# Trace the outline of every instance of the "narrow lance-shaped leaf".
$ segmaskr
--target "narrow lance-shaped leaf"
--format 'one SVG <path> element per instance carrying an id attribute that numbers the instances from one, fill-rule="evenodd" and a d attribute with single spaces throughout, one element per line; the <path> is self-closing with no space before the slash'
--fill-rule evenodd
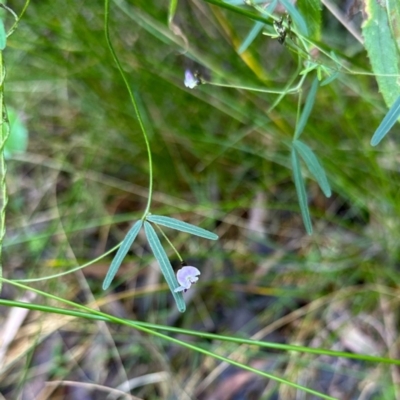
<path id="1" fill-rule="evenodd" d="M 132 227 L 127 234 L 122 243 L 120 247 L 111 264 L 103 283 L 103 290 L 105 290 L 109 287 L 119 268 L 122 262 L 130 248 L 132 244 L 136 238 L 142 226 L 143 221 L 139 219 Z"/>
<path id="2" fill-rule="evenodd" d="M 238 50 L 238 54 L 242 54 L 243 52 L 247 50 L 247 49 L 257 36 L 262 30 L 265 24 L 261 22 L 257 21 L 254 25 L 249 33 L 243 41 Z"/>
<path id="3" fill-rule="evenodd" d="M 172 267 L 170 263 L 169 259 L 154 229 L 149 222 L 145 221 L 144 224 L 145 233 L 151 249 L 159 264 L 162 272 L 173 295 L 179 311 L 183 312 L 187 309 L 181 292 L 175 292 L 179 285 Z"/>
<path id="4" fill-rule="evenodd" d="M 321 82 L 320 86 L 325 86 L 334 81 L 339 75 L 339 70 L 332 72 L 332 74 L 326 78 Z"/>
<path id="5" fill-rule="evenodd" d="M 293 143 L 294 146 L 303 160 L 307 166 L 310 172 L 314 177 L 317 181 L 321 189 L 327 198 L 331 196 L 331 189 L 324 170 L 315 154 L 311 149 L 311 148 L 299 140 L 295 140 Z"/>
<path id="6" fill-rule="evenodd" d="M 310 235 L 312 234 L 312 225 L 308 207 L 307 196 L 304 181 L 301 173 L 300 164 L 298 156 L 294 147 L 293 147 L 291 151 L 291 159 L 293 171 L 294 180 L 299 202 L 301 212 L 303 220 L 307 233 Z"/>
<path id="7" fill-rule="evenodd" d="M 312 84 L 305 103 L 302 113 L 297 124 L 294 136 L 294 139 L 298 139 L 303 131 L 305 126 L 307 122 L 315 101 L 316 94 L 318 87 L 318 78 L 316 77 L 313 82 Z"/>
<path id="8" fill-rule="evenodd" d="M 148 221 L 180 231 L 188 233 L 205 238 L 211 240 L 217 240 L 219 236 L 209 231 L 191 224 L 169 217 L 154 215 L 150 215 L 146 217 Z"/>
<path id="9" fill-rule="evenodd" d="M 372 146 L 377 146 L 380 142 L 386 135 L 400 117 L 400 95 L 393 104 L 389 111 L 386 115 L 377 129 L 374 134 L 370 142 Z"/>
<path id="10" fill-rule="evenodd" d="M 178 0 L 170 0 L 168 14 L 168 24 L 172 24 L 171 23 L 175 15 L 178 2 Z"/>

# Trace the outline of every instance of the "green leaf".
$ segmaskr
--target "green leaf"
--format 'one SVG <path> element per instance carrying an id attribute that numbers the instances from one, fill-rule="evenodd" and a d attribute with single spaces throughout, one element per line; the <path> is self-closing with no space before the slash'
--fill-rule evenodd
<path id="1" fill-rule="evenodd" d="M 293 145 L 307 166 L 310 172 L 314 177 L 317 181 L 321 189 L 327 198 L 331 196 L 331 189 L 324 170 L 319 161 L 317 157 L 314 153 L 309 146 L 298 140 L 293 141 Z"/>
<path id="2" fill-rule="evenodd" d="M 187 309 L 183 298 L 182 292 L 175 292 L 174 290 L 179 287 L 176 277 L 171 265 L 168 257 L 153 227 L 145 220 L 144 225 L 145 233 L 151 249 L 159 264 L 162 272 L 173 295 L 177 305 L 178 310 L 183 313 Z"/>
<path id="3" fill-rule="evenodd" d="M 332 82 L 338 77 L 340 72 L 337 70 L 338 71 L 334 71 L 331 75 L 326 78 L 321 82 L 320 86 L 324 86 L 327 85 Z"/>
<path id="4" fill-rule="evenodd" d="M 312 39 L 318 41 L 320 40 L 321 30 L 321 11 L 322 9 L 321 4 L 321 0 L 297 0 L 297 6 L 299 10 L 304 18 L 308 28 L 310 37 Z"/>
<path id="5" fill-rule="evenodd" d="M 397 0 L 387 0 L 388 14 L 389 15 L 390 15 L 389 21 L 392 35 L 396 43 L 398 49 L 400 52 L 400 2 Z"/>
<path id="6" fill-rule="evenodd" d="M 294 136 L 294 140 L 299 138 L 304 129 L 305 126 L 308 120 L 310 114 L 313 107 L 319 82 L 318 83 L 318 78 L 315 78 L 312 84 L 305 103 L 302 113 L 297 124 Z"/>
<path id="7" fill-rule="evenodd" d="M 5 29 L 3 20 L 0 17 L 0 51 L 4 50 L 6 46 L 6 43 L 7 37 Z"/>
<path id="8" fill-rule="evenodd" d="M 304 225 L 308 234 L 311 235 L 313 230 L 310 216 L 308 207 L 307 196 L 304 181 L 301 172 L 300 164 L 298 156 L 294 147 L 292 147 L 291 154 L 291 159 L 293 171 L 294 181 L 298 197 L 299 203 Z"/>
<path id="9" fill-rule="evenodd" d="M 303 17 L 290 1 L 286 0 L 279 0 L 280 2 L 285 8 L 291 17 L 298 30 L 300 34 L 304 36 L 308 36 L 308 30 L 306 22 Z"/>
<path id="10" fill-rule="evenodd" d="M 177 7 L 178 1 L 179 0 L 170 0 L 168 14 L 168 24 L 172 24 L 171 23 L 175 15 Z"/>
<path id="11" fill-rule="evenodd" d="M 389 111 L 384 118 L 375 132 L 370 142 L 372 146 L 376 146 L 386 135 L 400 117 L 400 95 L 393 104 Z"/>
<path id="12" fill-rule="evenodd" d="M 4 151 L 5 157 L 8 158 L 12 157 L 13 154 L 18 153 L 22 153 L 26 151 L 28 142 L 28 131 L 26 127 L 14 109 L 10 108 L 8 110 L 8 116 L 9 124 L 3 123 L 3 135 L 6 136 L 8 132 L 8 137 L 5 144 Z"/>
<path id="13" fill-rule="evenodd" d="M 192 234 L 193 235 L 205 238 L 211 240 L 217 240 L 219 236 L 209 231 L 191 224 L 169 217 L 154 215 L 150 215 L 146 217 L 147 220 L 156 224 L 171 228 L 180 231 Z"/>
<path id="14" fill-rule="evenodd" d="M 142 226 L 143 221 L 139 219 L 132 227 L 127 234 L 122 243 L 117 253 L 112 262 L 105 278 L 102 286 L 103 290 L 108 289 L 120 266 L 122 262 L 130 248 L 132 244 L 136 238 Z"/>
<path id="15" fill-rule="evenodd" d="M 387 3 L 386 1 L 369 0 L 365 0 L 365 15 L 367 16 L 362 26 L 365 47 L 367 51 L 373 71 L 376 77 L 379 88 L 388 107 L 391 107 L 400 94 L 399 69 L 399 50 L 394 39 L 389 25 Z"/>

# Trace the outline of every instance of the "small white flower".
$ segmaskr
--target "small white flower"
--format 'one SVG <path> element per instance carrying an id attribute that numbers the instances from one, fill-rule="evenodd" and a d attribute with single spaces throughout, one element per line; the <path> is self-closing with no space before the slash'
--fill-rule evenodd
<path id="1" fill-rule="evenodd" d="M 182 286 L 180 286 L 174 290 L 174 292 L 178 292 L 185 291 L 185 292 L 190 288 L 192 284 L 198 281 L 198 275 L 201 275 L 200 271 L 196 268 L 192 266 L 185 266 L 183 267 L 177 271 L 177 277 L 178 283 Z"/>
<path id="2" fill-rule="evenodd" d="M 194 74 L 188 69 L 186 69 L 185 74 L 184 85 L 189 88 L 192 89 L 201 84 L 201 80 L 199 78 L 196 73 Z"/>

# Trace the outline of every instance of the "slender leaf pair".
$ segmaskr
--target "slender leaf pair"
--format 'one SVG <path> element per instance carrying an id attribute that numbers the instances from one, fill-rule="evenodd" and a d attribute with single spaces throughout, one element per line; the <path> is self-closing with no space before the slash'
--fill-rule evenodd
<path id="1" fill-rule="evenodd" d="M 293 143 L 293 147 L 299 154 L 305 163 L 307 167 L 312 175 L 316 180 L 319 185 L 325 196 L 329 198 L 331 195 L 331 189 L 324 170 L 315 154 L 311 149 L 311 148 L 304 143 L 296 139 Z"/>
<path id="2" fill-rule="evenodd" d="M 128 232 L 111 264 L 103 283 L 103 290 L 108 289 L 118 270 L 122 262 L 144 224 L 144 230 L 150 247 L 160 266 L 161 270 L 174 297 L 179 311 L 184 312 L 186 308 L 182 294 L 174 290 L 180 287 L 168 257 L 154 229 L 148 221 L 152 223 L 208 239 L 213 240 L 217 240 L 218 236 L 211 232 L 191 224 L 180 221 L 174 218 L 155 215 L 150 215 L 146 217 L 146 221 L 140 220 L 136 222 Z"/>
<path id="3" fill-rule="evenodd" d="M 307 232 L 310 236 L 312 233 L 312 225 L 308 207 L 308 203 L 307 198 L 304 180 L 301 171 L 300 163 L 298 155 L 302 158 L 310 172 L 316 180 L 326 197 L 331 197 L 331 189 L 324 170 L 314 152 L 305 144 L 299 140 L 295 140 L 292 145 L 291 156 L 293 175 L 303 221 Z"/>
<path id="4" fill-rule="evenodd" d="M 331 197 L 331 189 L 324 170 L 317 157 L 311 149 L 311 148 L 298 139 L 304 130 L 314 104 L 319 83 L 317 78 L 315 78 L 312 84 L 306 100 L 305 105 L 299 119 L 296 127 L 292 144 L 291 155 L 291 159 L 294 181 L 296 189 L 303 221 L 307 232 L 310 236 L 312 233 L 312 225 L 308 206 L 307 195 L 304 181 L 301 171 L 299 155 L 303 160 L 311 174 L 315 178 L 326 197 Z"/>

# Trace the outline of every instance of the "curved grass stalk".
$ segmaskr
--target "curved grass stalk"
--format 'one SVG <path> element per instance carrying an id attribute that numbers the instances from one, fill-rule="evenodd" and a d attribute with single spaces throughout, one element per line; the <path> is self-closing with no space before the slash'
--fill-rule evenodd
<path id="1" fill-rule="evenodd" d="M 175 338 L 159 332 L 149 325 L 135 322 L 136 321 L 126 320 L 112 316 L 83 305 L 55 296 L 51 294 L 16 283 L 13 281 L 2 278 L 3 281 L 26 290 L 32 291 L 40 295 L 50 299 L 55 300 L 83 311 L 89 313 L 90 318 L 96 319 L 96 317 L 105 321 L 131 327 L 146 333 L 188 349 L 230 364 L 274 381 L 314 395 L 320 398 L 330 400 L 337 400 L 334 398 L 306 387 L 289 381 L 285 379 L 263 371 L 254 368 L 247 365 L 209 351 L 190 343 Z M 66 312 L 59 312 L 68 315 L 75 315 L 80 317 L 84 317 L 83 313 L 77 314 L 77 311 L 62 310 Z M 61 310 L 53 307 L 47 307 L 46 309 L 42 307 L 40 311 L 55 312 Z M 26 303 L 27 307 L 30 304 Z M 0 305 L 2 303 L 0 298 Z"/>
<path id="2" fill-rule="evenodd" d="M 138 321 L 126 320 L 118 318 L 61 298 L 18 283 L 14 280 L 0 279 L 7 283 L 36 293 L 44 297 L 50 298 L 75 307 L 85 311 L 79 311 L 40 304 L 30 303 L 12 300 L 0 299 L 0 304 L 9 307 L 17 307 L 49 313 L 53 313 L 91 320 L 119 323 L 135 328 L 138 326 L 142 326 L 146 328 L 206 339 L 234 343 L 241 345 L 248 345 L 255 346 L 266 349 L 271 349 L 287 351 L 295 351 L 308 354 L 323 355 L 359 360 L 370 362 L 394 365 L 400 365 L 400 360 L 385 357 L 354 353 L 320 348 L 261 341 L 253 338 L 249 339 L 241 337 L 223 335 L 181 328 L 170 326 Z M 346 297 L 353 296 L 360 289 L 356 286 L 346 288 Z M 370 292 L 383 293 L 381 288 L 371 285 L 363 290 Z M 318 305 L 321 307 L 331 302 L 332 295 L 325 295 L 323 301 Z M 396 292 L 394 291 L 388 295 L 393 297 L 397 296 Z M 388 294 L 386 290 L 384 294 Z"/>
<path id="3" fill-rule="evenodd" d="M 23 283 L 28 283 L 44 281 L 65 276 L 72 273 L 83 269 L 86 267 L 96 263 L 119 248 L 122 244 L 122 242 L 117 245 L 111 249 L 104 253 L 98 257 L 86 263 L 73 268 L 67 271 L 66 271 L 59 273 L 38 278 L 18 279 L 13 281 Z"/>

